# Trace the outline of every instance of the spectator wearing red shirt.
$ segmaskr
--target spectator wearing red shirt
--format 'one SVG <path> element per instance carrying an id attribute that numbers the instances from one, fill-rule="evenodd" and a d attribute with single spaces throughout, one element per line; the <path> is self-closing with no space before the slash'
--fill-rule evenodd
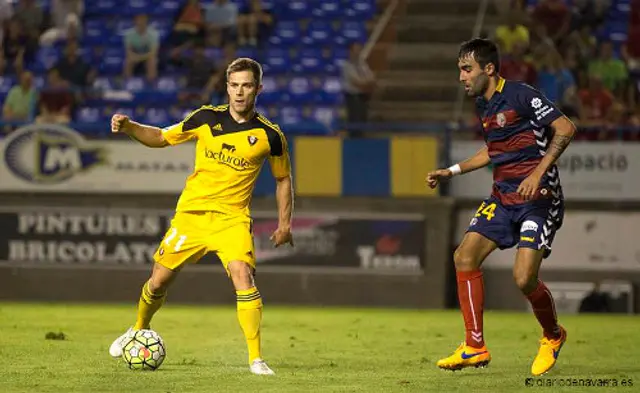
<path id="1" fill-rule="evenodd" d="M 72 110 L 75 100 L 73 92 L 69 86 L 68 82 L 62 79 L 57 69 L 53 68 L 48 72 L 47 79 L 47 86 L 41 91 L 39 99 L 39 105 L 40 113 L 36 118 L 36 124 L 62 124 L 70 122 Z"/>
<path id="2" fill-rule="evenodd" d="M 535 83 L 537 78 L 537 74 L 534 66 L 525 59 L 526 44 L 520 42 L 515 44 L 512 49 L 512 54 L 504 57 L 501 61 L 500 73 L 505 79 L 521 81 L 531 85 Z"/>
<path id="3" fill-rule="evenodd" d="M 592 75 L 589 78 L 589 88 L 580 90 L 579 94 L 580 102 L 580 123 L 587 126 L 602 125 L 609 116 L 609 112 L 614 102 L 614 96 L 604 85 L 599 77 Z"/>
<path id="4" fill-rule="evenodd" d="M 569 31 L 571 24 L 571 13 L 568 7 L 564 4 L 563 0 L 541 0 L 532 12 L 532 19 L 535 24 L 539 24 L 544 26 L 548 35 L 555 43 L 559 43 Z"/>

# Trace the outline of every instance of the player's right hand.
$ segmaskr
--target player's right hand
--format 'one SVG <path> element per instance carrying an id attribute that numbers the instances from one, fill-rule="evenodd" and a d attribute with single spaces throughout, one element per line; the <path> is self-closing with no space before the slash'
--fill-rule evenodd
<path id="1" fill-rule="evenodd" d="M 446 180 L 450 179 L 453 175 L 450 169 L 439 169 L 428 173 L 427 178 L 426 176 L 426 181 L 429 187 L 433 189 L 438 185 L 441 180 Z"/>
<path id="2" fill-rule="evenodd" d="M 111 129 L 112 133 L 117 133 L 124 132 L 125 130 L 126 125 L 128 124 L 130 120 L 128 116 L 127 115 L 119 114 L 115 114 L 112 116 L 111 123 Z"/>

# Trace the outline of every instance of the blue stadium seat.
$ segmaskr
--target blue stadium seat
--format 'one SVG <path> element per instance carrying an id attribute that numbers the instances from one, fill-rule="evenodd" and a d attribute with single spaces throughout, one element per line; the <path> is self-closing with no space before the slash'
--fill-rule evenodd
<path id="1" fill-rule="evenodd" d="M 311 119 L 317 121 L 330 128 L 333 128 L 335 124 L 339 117 L 339 115 L 334 107 L 324 106 L 317 106 L 312 109 Z"/>
<path id="2" fill-rule="evenodd" d="M 312 17 L 317 18 L 332 20 L 338 19 L 343 16 L 343 6 L 339 0 L 324 0 L 326 1 L 317 2 L 314 6 L 312 12 Z"/>
<path id="3" fill-rule="evenodd" d="M 82 107 L 77 110 L 75 117 L 78 122 L 87 123 L 98 123 L 108 121 L 107 117 L 104 114 L 102 108 L 90 106 L 85 106 L 87 107 Z"/>
<path id="4" fill-rule="evenodd" d="M 306 34 L 303 38 L 302 42 L 307 45 L 325 45 L 330 44 L 332 40 L 335 32 L 330 22 L 322 20 L 314 20 L 309 23 Z"/>
<path id="5" fill-rule="evenodd" d="M 38 49 L 35 58 L 35 62 L 32 69 L 33 71 L 38 73 L 45 72 L 50 68 L 53 67 L 58 60 L 61 56 L 60 50 L 56 48 L 50 47 L 42 47 Z"/>
<path id="6" fill-rule="evenodd" d="M 299 53 L 297 57 L 297 66 L 295 70 L 298 71 L 298 70 L 305 73 L 320 73 L 325 70 L 326 66 L 328 62 L 323 55 L 322 49 L 316 48 L 303 48 Z"/>
<path id="7" fill-rule="evenodd" d="M 343 11 L 345 16 L 350 19 L 363 20 L 368 20 L 372 18 L 375 14 L 376 9 L 375 4 L 375 0 L 349 0 L 344 3 L 345 8 Z"/>
<path id="8" fill-rule="evenodd" d="M 340 104 L 343 100 L 341 79 L 338 77 L 325 77 L 321 83 L 320 91 L 316 96 L 316 103 L 320 105 L 326 105 L 328 106 Z"/>
<path id="9" fill-rule="evenodd" d="M 8 76 L 4 75 L 6 76 L 0 76 L 0 94 L 5 95 L 6 95 L 13 86 L 17 83 L 17 79 L 13 76 Z"/>
<path id="10" fill-rule="evenodd" d="M 97 16 L 113 16 L 121 14 L 122 10 L 126 3 L 126 0 L 93 0 L 85 2 L 85 15 L 90 16 L 94 15 Z"/>
<path id="11" fill-rule="evenodd" d="M 123 88 L 128 91 L 135 93 L 137 93 L 144 90 L 148 88 L 147 85 L 146 80 L 142 77 L 140 77 L 134 76 L 123 81 Z"/>
<path id="12" fill-rule="evenodd" d="M 143 118 L 145 123 L 152 125 L 160 127 L 164 127 L 170 125 L 173 119 L 172 118 L 167 110 L 163 108 L 156 108 L 152 107 L 146 109 Z"/>
<path id="13" fill-rule="evenodd" d="M 157 8 L 157 1 L 145 0 L 129 0 L 124 8 L 123 13 L 124 15 L 133 16 L 140 14 L 152 14 L 155 8 Z"/>
<path id="14" fill-rule="evenodd" d="M 265 73 L 274 74 L 284 73 L 289 70 L 290 60 L 289 51 L 282 49 L 274 48 L 267 50 L 263 57 L 263 67 Z"/>
<path id="15" fill-rule="evenodd" d="M 259 97 L 259 101 L 261 104 L 266 106 L 275 104 L 286 101 L 286 98 L 283 92 L 275 78 L 271 76 L 265 76 L 262 81 L 263 89 Z"/>
<path id="16" fill-rule="evenodd" d="M 122 73 L 124 60 L 125 57 L 123 48 L 106 48 L 102 56 L 102 61 L 100 65 L 100 72 L 106 75 L 113 75 Z"/>
<path id="17" fill-rule="evenodd" d="M 179 10 L 183 5 L 183 2 L 179 0 L 161 0 L 153 9 L 152 14 L 156 17 L 160 17 L 169 18 L 176 17 Z"/>
<path id="18" fill-rule="evenodd" d="M 113 113 L 115 114 L 116 113 L 125 115 L 131 118 L 135 118 L 136 116 L 134 107 L 126 106 L 118 106 L 113 109 Z"/>
<path id="19" fill-rule="evenodd" d="M 109 77 L 103 76 L 97 76 L 92 85 L 93 90 L 94 89 L 101 90 L 112 90 L 115 88 L 115 84 Z"/>
<path id="20" fill-rule="evenodd" d="M 307 77 L 303 76 L 297 76 L 290 79 L 287 85 L 287 89 L 291 102 L 300 105 L 310 104 L 314 101 L 315 93 L 314 89 L 310 81 Z"/>
<path id="21" fill-rule="evenodd" d="M 300 123 L 303 119 L 302 109 L 297 106 L 282 106 L 279 111 L 277 118 L 278 123 L 285 126 L 289 124 L 295 124 Z"/>
<path id="22" fill-rule="evenodd" d="M 312 3 L 316 3 L 316 0 L 290 0 L 286 1 L 282 1 L 278 6 L 277 18 L 280 20 L 298 20 L 312 17 Z"/>
<path id="23" fill-rule="evenodd" d="M 181 81 L 181 77 L 174 75 L 167 75 L 163 76 L 160 76 L 155 83 L 155 89 L 161 92 L 172 93 L 176 93 L 179 89 L 183 87 Z"/>
<path id="24" fill-rule="evenodd" d="M 173 28 L 173 24 L 172 20 L 168 19 L 159 19 L 151 21 L 151 25 L 159 34 L 161 40 L 165 40 L 170 34 Z"/>
<path id="25" fill-rule="evenodd" d="M 249 47 L 241 47 L 236 50 L 237 57 L 245 57 L 253 59 L 257 61 L 260 61 L 259 51 L 255 48 Z"/>
<path id="26" fill-rule="evenodd" d="M 282 21 L 276 24 L 273 34 L 269 38 L 269 44 L 273 45 L 284 46 L 288 46 L 296 44 L 300 38 L 302 34 L 299 23 L 290 21 Z"/>
<path id="27" fill-rule="evenodd" d="M 368 36 L 364 22 L 358 21 L 344 21 L 340 29 L 340 33 L 336 39 L 336 43 L 343 45 L 353 42 L 357 42 L 362 43 L 366 42 Z"/>
<path id="28" fill-rule="evenodd" d="M 97 19 L 87 19 L 84 24 L 84 34 L 82 40 L 85 45 L 98 45 L 104 42 L 105 37 L 111 36 L 111 30 L 107 24 L 105 20 Z"/>

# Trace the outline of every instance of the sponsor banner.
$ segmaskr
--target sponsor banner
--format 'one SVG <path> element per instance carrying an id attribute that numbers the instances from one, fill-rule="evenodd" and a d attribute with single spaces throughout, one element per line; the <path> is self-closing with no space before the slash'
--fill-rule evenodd
<path id="1" fill-rule="evenodd" d="M 144 192 L 179 193 L 184 186 L 186 178 L 193 170 L 195 154 L 195 145 L 190 143 L 175 146 L 169 151 L 162 149 L 152 149 L 127 140 L 88 141 L 83 138 L 81 134 L 67 127 L 56 125 L 29 125 L 12 132 L 8 137 L 0 140 L 0 149 L 3 163 L 0 167 L 0 191 L 59 192 Z"/>
<path id="2" fill-rule="evenodd" d="M 635 176 L 640 170 L 640 144 L 625 144 L 617 142 L 573 142 L 557 162 L 560 172 L 561 185 L 567 200 L 640 200 L 640 182 L 636 181 Z M 485 198 L 491 193 L 492 179 L 491 168 L 484 168 L 474 172 L 454 178 L 451 182 L 451 188 L 452 196 L 464 198 Z M 453 142 L 451 156 L 453 162 L 459 162 L 471 156 L 484 146 L 484 141 L 459 141 Z"/>
<path id="3" fill-rule="evenodd" d="M 640 272 L 640 244 L 637 240 L 637 228 L 640 221 L 640 212 L 608 212 L 566 211 L 563 225 L 558 231 L 552 244 L 552 252 L 549 258 L 544 260 L 542 268 L 546 270 L 580 270 Z M 488 268 L 511 269 L 515 261 L 516 247 L 508 250 L 497 250 L 488 257 L 483 266 Z M 475 213 L 474 209 L 461 209 L 458 213 L 456 234 L 454 238 L 455 244 L 459 244 Z"/>
<path id="4" fill-rule="evenodd" d="M 44 209 L 32 210 L 23 209 L 9 210 L 0 210 L 0 261 L 57 264 L 85 265 L 150 264 L 157 247 L 165 232 L 169 229 L 173 211 L 106 209 Z M 338 267 L 359 268 L 373 270 L 387 270 L 420 271 L 423 265 L 425 237 L 425 222 L 422 217 L 413 215 L 400 216 L 380 215 L 357 216 L 340 213 L 296 215 L 293 223 L 295 247 L 285 246 L 274 249 L 269 238 L 277 226 L 277 217 L 273 214 L 255 214 L 254 219 L 254 236 L 258 265 L 277 266 Z M 215 254 L 209 254 L 199 262 L 204 265 L 221 263 Z"/>

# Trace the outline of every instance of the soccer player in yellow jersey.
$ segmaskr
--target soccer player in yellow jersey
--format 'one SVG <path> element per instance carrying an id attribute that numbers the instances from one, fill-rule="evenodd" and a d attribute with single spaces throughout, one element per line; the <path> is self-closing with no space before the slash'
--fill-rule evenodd
<path id="1" fill-rule="evenodd" d="M 164 129 L 137 123 L 122 114 L 113 115 L 111 125 L 113 133 L 124 133 L 146 146 L 156 148 L 179 144 L 191 140 L 196 140 L 195 170 L 187 179 L 185 187 L 180 197 L 171 225 L 154 256 L 155 262 L 150 279 L 144 284 L 138 306 L 138 312 L 136 324 L 111 344 L 110 355 L 120 358 L 125 341 L 138 329 L 150 329 L 150 320 L 166 299 L 168 287 L 185 264 L 196 262 L 208 252 L 217 253 L 234 285 L 237 296 L 237 316 L 248 346 L 250 371 L 255 374 L 270 375 L 275 374 L 262 359 L 260 331 L 262 312 L 262 300 L 254 282 L 255 255 L 249 206 L 256 180 L 264 161 L 268 159 L 277 184 L 278 226 L 271 239 L 276 247 L 289 243 L 293 246 L 291 223 L 293 200 L 290 161 L 285 137 L 278 127 L 255 111 L 256 99 L 261 90 L 262 68 L 255 60 L 240 57 L 230 64 L 226 70 L 229 105 L 215 107 L 204 106 L 188 115 L 182 122 Z"/>

